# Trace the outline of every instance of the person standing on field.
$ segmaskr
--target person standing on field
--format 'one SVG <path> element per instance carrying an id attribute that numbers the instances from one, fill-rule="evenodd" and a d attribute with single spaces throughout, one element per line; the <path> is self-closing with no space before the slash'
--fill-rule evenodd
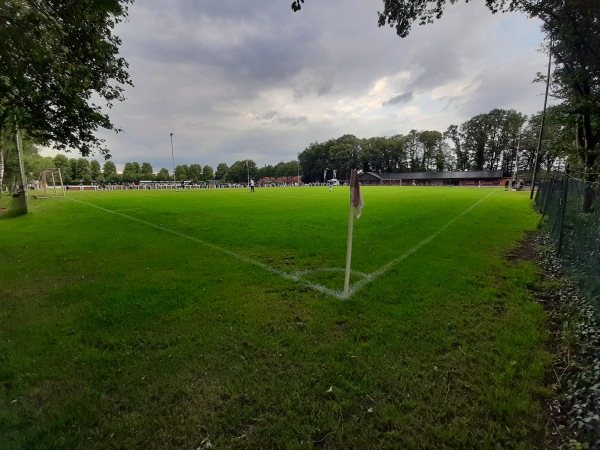
<path id="1" fill-rule="evenodd" d="M 251 192 L 254 192 L 255 190 L 255 183 L 253 179 L 252 180 L 251 178 L 250 183 Z"/>

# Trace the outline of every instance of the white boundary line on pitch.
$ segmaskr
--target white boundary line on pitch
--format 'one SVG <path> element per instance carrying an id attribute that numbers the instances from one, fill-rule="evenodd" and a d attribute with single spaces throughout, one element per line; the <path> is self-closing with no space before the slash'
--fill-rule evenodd
<path id="1" fill-rule="evenodd" d="M 187 239 L 200 244 L 244 262 L 262 269 L 268 272 L 279 275 L 289 280 L 301 283 L 306 286 L 323 293 L 341 299 L 341 294 L 323 286 L 309 282 L 300 278 L 303 273 L 292 274 L 278 270 L 270 266 L 223 248 L 211 243 L 185 234 L 168 228 L 163 227 L 141 219 L 118 212 L 90 203 L 68 197 L 70 200 L 91 206 L 106 212 L 120 216 L 170 234 Z"/>
<path id="2" fill-rule="evenodd" d="M 494 189 L 494 190 L 457 216 L 445 224 L 437 231 L 397 258 L 389 262 L 369 275 L 368 277 L 355 283 L 351 289 L 349 290 L 348 297 L 350 297 L 365 286 L 390 270 L 392 267 L 401 262 L 419 250 L 434 239 L 447 228 L 459 219 L 465 215 L 497 191 L 499 189 Z"/>
<path id="3" fill-rule="evenodd" d="M 164 232 L 195 242 L 271 273 L 282 276 L 284 278 L 304 285 L 312 289 L 339 299 L 345 299 L 349 298 L 365 286 L 386 273 L 394 266 L 415 253 L 438 236 L 442 232 L 456 221 L 465 215 L 497 191 L 497 188 L 485 197 L 481 199 L 444 225 L 437 231 L 397 258 L 389 262 L 370 274 L 360 272 L 352 271 L 352 273 L 360 275 L 363 279 L 355 283 L 350 289 L 347 297 L 343 296 L 343 292 L 333 290 L 318 284 L 312 283 L 302 279 L 303 275 L 316 272 L 330 272 L 345 271 L 345 269 L 337 268 L 329 268 L 300 271 L 292 273 L 285 272 L 239 254 L 211 243 L 177 231 L 169 229 L 138 218 L 102 207 L 94 204 L 79 200 L 66 196 L 69 200 L 91 206 L 101 210 L 151 227 Z"/>

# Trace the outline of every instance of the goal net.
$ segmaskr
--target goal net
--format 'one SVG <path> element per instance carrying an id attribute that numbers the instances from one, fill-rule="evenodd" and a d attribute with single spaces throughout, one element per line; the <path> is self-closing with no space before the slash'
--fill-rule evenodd
<path id="1" fill-rule="evenodd" d="M 38 186 L 44 191 L 41 197 L 56 197 L 65 196 L 65 192 L 62 179 L 60 168 L 44 169 L 40 174 L 38 182 Z"/>

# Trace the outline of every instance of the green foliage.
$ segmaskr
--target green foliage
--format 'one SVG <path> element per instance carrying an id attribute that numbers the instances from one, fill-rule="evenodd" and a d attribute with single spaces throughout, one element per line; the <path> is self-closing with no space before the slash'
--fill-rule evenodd
<path id="1" fill-rule="evenodd" d="M 175 167 L 175 176 L 177 181 L 182 181 L 189 180 L 190 178 L 188 172 L 188 165 L 183 164 L 185 165 L 179 165 Z"/>
<path id="2" fill-rule="evenodd" d="M 82 0 L 75 2 L 65 2 L 50 0 L 4 0 L 0 20 L 0 62 L 0 126 L 16 117 L 21 128 L 26 129 L 31 136 L 46 144 L 50 144 L 59 149 L 77 148 L 82 156 L 87 156 L 94 150 L 106 155 L 108 151 L 101 147 L 102 140 L 96 137 L 94 133 L 100 127 L 111 130 L 115 129 L 108 116 L 102 112 L 101 107 L 91 102 L 92 96 L 102 99 L 109 107 L 113 102 L 123 100 L 122 85 L 131 84 L 127 71 L 127 62 L 118 56 L 119 38 L 113 34 L 114 27 L 126 17 L 128 0 Z"/>
<path id="3" fill-rule="evenodd" d="M 93 180 L 101 180 L 103 179 L 102 174 L 102 172 L 100 164 L 97 160 L 92 160 L 90 163 L 90 179 Z"/>
<path id="4" fill-rule="evenodd" d="M 224 163 L 219 163 L 221 164 L 218 164 L 217 168 L 214 174 L 215 179 L 225 181 L 225 178 L 229 170 L 229 169 L 228 165 Z"/>
<path id="5" fill-rule="evenodd" d="M 202 178 L 202 169 L 200 165 L 198 164 L 191 164 L 188 169 L 188 175 L 189 179 L 193 181 L 194 183 L 198 183 Z"/>
<path id="6" fill-rule="evenodd" d="M 170 176 L 168 169 L 164 168 L 161 168 L 157 174 L 156 177 L 156 181 L 168 181 L 172 179 Z"/>
<path id="7" fill-rule="evenodd" d="M 111 161 L 107 161 L 104 163 L 102 175 L 105 181 L 110 183 L 114 183 L 118 180 L 117 169 L 115 164 Z"/>
<path id="8" fill-rule="evenodd" d="M 151 164 L 147 162 L 143 162 L 141 166 L 141 177 L 145 180 L 153 180 L 154 175 L 153 173 L 153 169 Z"/>
<path id="9" fill-rule="evenodd" d="M 202 170 L 202 175 L 204 180 L 212 180 L 215 176 L 215 175 L 211 166 L 207 165 L 205 165 Z"/>

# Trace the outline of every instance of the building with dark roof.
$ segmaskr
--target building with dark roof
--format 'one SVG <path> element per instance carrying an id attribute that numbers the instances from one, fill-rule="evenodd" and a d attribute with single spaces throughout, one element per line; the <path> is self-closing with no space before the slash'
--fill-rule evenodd
<path id="1" fill-rule="evenodd" d="M 461 171 L 427 172 L 383 173 L 365 172 L 358 178 L 361 184 L 367 186 L 371 185 L 376 186 L 408 186 L 412 185 L 425 186 L 442 186 L 446 185 L 461 186 L 496 186 L 503 185 L 507 177 L 504 177 L 503 170 L 496 170 L 492 171 Z"/>

